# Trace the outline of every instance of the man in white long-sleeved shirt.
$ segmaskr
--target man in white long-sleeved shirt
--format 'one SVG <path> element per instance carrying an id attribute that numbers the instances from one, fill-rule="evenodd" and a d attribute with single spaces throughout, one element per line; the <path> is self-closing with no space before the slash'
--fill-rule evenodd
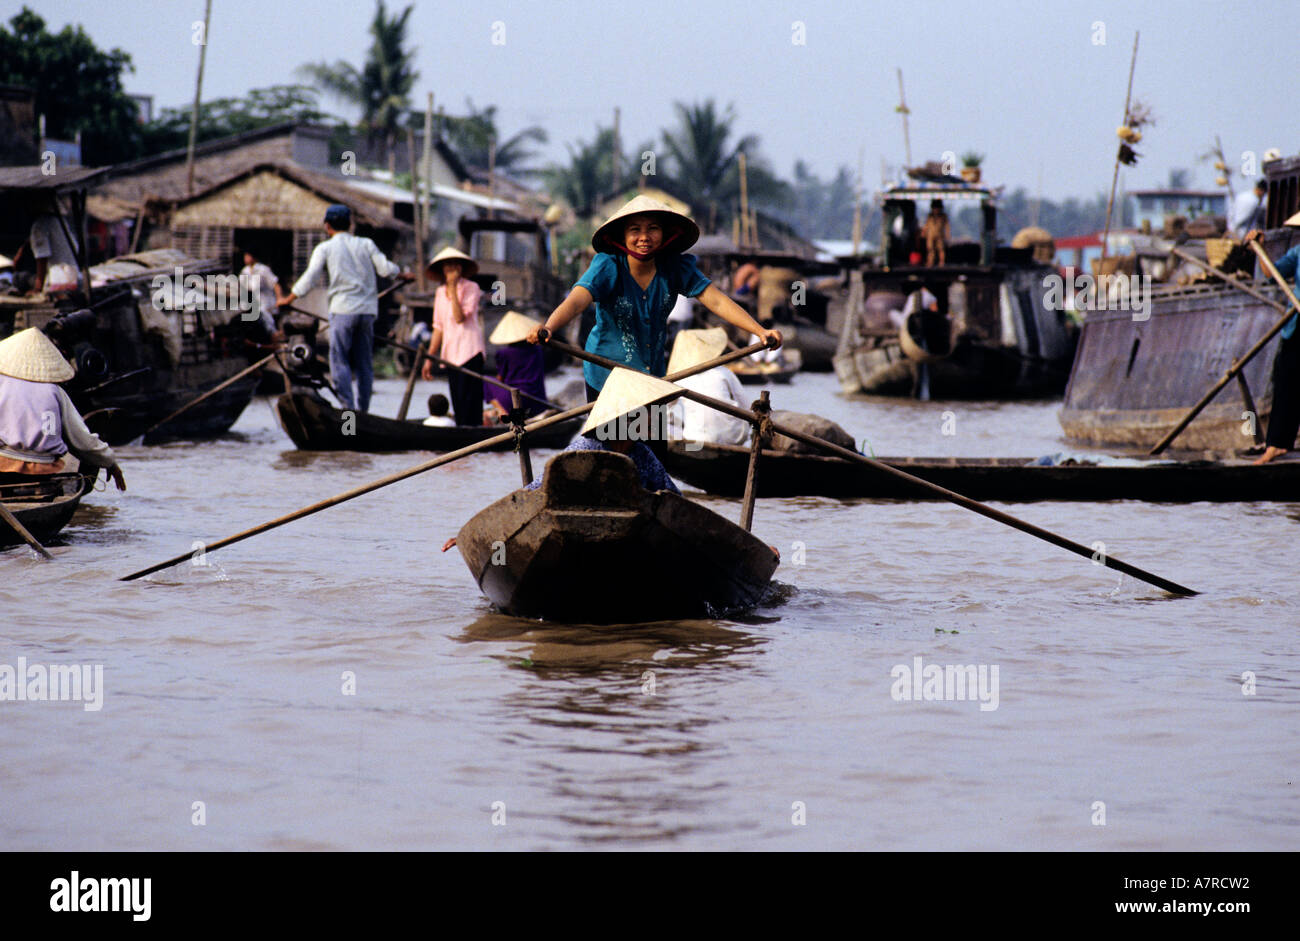
<path id="1" fill-rule="evenodd" d="M 382 254 L 371 239 L 350 234 L 351 213 L 347 206 L 333 205 L 326 211 L 325 228 L 329 237 L 314 249 L 306 272 L 295 282 L 289 295 L 279 303 L 286 307 L 314 288 L 326 285 L 329 302 L 330 326 L 330 366 L 333 383 L 346 408 L 367 412 L 373 385 L 373 330 L 378 311 L 376 276 L 412 278 Z M 357 388 L 355 399 L 353 393 L 354 376 Z"/>
<path id="2" fill-rule="evenodd" d="M 1266 202 L 1267 185 L 1265 180 L 1259 179 L 1253 188 L 1237 195 L 1231 206 L 1230 233 L 1242 237 L 1252 230 L 1263 228 Z"/>

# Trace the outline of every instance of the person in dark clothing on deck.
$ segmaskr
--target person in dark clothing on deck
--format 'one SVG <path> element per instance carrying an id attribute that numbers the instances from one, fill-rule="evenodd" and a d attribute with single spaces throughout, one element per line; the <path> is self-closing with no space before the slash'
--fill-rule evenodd
<path id="1" fill-rule="evenodd" d="M 1300 337 L 1296 337 L 1297 317 L 1293 316 L 1280 333 L 1279 346 L 1274 361 L 1272 378 L 1273 404 L 1266 431 L 1265 452 L 1253 463 L 1260 464 L 1271 462 L 1294 448 L 1297 434 L 1300 429 Z M 1300 280 L 1296 277 L 1300 269 L 1300 245 L 1295 245 L 1273 264 L 1283 277 L 1295 281 L 1297 290 L 1300 290 Z M 1287 226 L 1300 226 L 1300 212 L 1285 221 Z M 1259 241 L 1259 230 L 1251 230 L 1246 236 L 1246 241 Z"/>

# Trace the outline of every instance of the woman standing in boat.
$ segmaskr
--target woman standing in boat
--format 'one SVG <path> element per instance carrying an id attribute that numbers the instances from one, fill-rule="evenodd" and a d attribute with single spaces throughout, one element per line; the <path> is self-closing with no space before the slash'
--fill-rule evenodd
<path id="1" fill-rule="evenodd" d="M 623 364 L 629 368 L 659 377 L 665 376 L 667 320 L 679 295 L 697 298 L 704 307 L 728 323 L 779 346 L 782 337 L 778 331 L 766 329 L 714 285 L 697 267 L 695 256 L 683 253 L 699 239 L 699 227 L 687 216 L 650 197 L 639 194 L 610 217 L 594 234 L 591 242 L 597 253 L 588 269 L 561 304 L 549 316 L 544 327 L 555 334 L 595 302 L 597 319 L 585 345 L 586 350 Z M 587 362 L 583 366 L 588 401 L 595 401 L 610 371 Z M 529 342 L 539 343 L 538 328 L 530 333 Z"/>
<path id="2" fill-rule="evenodd" d="M 479 269 L 473 258 L 449 246 L 435 256 L 426 268 L 434 279 L 443 283 L 435 292 L 429 354 L 479 374 L 483 372 L 486 346 L 479 311 L 482 291 L 472 279 Z M 482 426 L 483 422 L 483 379 L 452 369 L 447 377 L 456 425 Z M 432 378 L 433 360 L 426 360 L 421 373 L 425 381 Z"/>
<path id="3" fill-rule="evenodd" d="M 1300 425 L 1300 337 L 1296 337 L 1297 317 L 1293 316 L 1280 333 L 1279 345 L 1274 361 L 1272 377 L 1273 393 L 1273 406 L 1266 428 L 1265 451 L 1254 463 L 1263 464 L 1271 462 L 1294 448 Z M 1294 246 L 1273 264 L 1279 274 L 1295 281 L 1297 290 L 1300 290 L 1300 246 Z M 1260 240 L 1261 232 L 1252 229 L 1244 238 L 1247 242 Z M 1300 213 L 1286 219 L 1285 226 L 1300 226 Z"/>
<path id="4" fill-rule="evenodd" d="M 28 328 L 0 342 L 0 480 L 14 481 L 64 472 L 64 455 L 70 451 L 84 463 L 105 468 L 120 490 L 125 490 L 124 478 L 112 451 L 106 443 L 90 431 L 65 391 L 57 384 L 72 379 L 76 373 L 51 341 L 37 328 Z"/>

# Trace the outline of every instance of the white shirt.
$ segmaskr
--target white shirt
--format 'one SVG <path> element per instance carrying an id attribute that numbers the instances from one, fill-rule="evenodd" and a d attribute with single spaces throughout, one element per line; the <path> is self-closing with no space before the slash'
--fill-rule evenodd
<path id="1" fill-rule="evenodd" d="M 240 279 L 259 297 L 261 322 L 271 331 L 275 330 L 274 314 L 277 309 L 275 290 L 276 278 L 269 266 L 259 262 L 253 265 L 247 265 L 240 271 Z"/>
<path id="2" fill-rule="evenodd" d="M 431 427 L 455 427 L 455 420 L 449 416 L 432 416 L 432 415 L 423 420 L 423 425 Z"/>
<path id="3" fill-rule="evenodd" d="M 52 213 L 44 213 L 33 222 L 30 232 L 30 243 L 33 255 L 36 259 L 49 259 L 50 264 L 67 264 L 77 268 L 75 249 L 70 243 L 57 216 Z"/>
<path id="4" fill-rule="evenodd" d="M 401 268 L 383 255 L 372 240 L 343 232 L 338 232 L 314 248 L 307 270 L 292 287 L 292 292 L 300 298 L 316 287 L 327 286 L 330 314 L 378 314 L 376 274 L 393 277 L 401 272 Z"/>
<path id="5" fill-rule="evenodd" d="M 706 406 L 680 397 L 669 409 L 669 438 L 720 444 L 743 445 L 749 441 L 751 424 Z M 705 372 L 677 381 L 682 388 L 744 408 L 749 407 L 743 387 L 733 372 L 724 366 L 718 366 Z"/>
<path id="6" fill-rule="evenodd" d="M 692 298 L 680 293 L 674 306 L 667 319 L 668 323 L 690 323 L 693 319 L 694 315 Z"/>
<path id="7" fill-rule="evenodd" d="M 1252 229 L 1262 228 L 1264 201 L 1253 188 L 1236 196 L 1233 203 L 1231 231 L 1238 235 L 1243 236 Z"/>

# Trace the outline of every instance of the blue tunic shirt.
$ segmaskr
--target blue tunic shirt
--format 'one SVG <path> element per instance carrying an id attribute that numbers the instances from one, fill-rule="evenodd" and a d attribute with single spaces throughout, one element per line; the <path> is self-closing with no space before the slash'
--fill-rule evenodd
<path id="1" fill-rule="evenodd" d="M 1300 268 L 1300 244 L 1289 249 L 1275 264 L 1276 269 L 1284 278 L 1295 279 L 1296 290 L 1300 293 L 1300 277 L 1297 277 L 1297 273 Z M 1282 330 L 1280 335 L 1284 339 L 1290 339 L 1297 329 L 1297 317 L 1293 316 Z"/>
<path id="2" fill-rule="evenodd" d="M 679 490 L 659 460 L 644 442 L 636 441 L 627 456 L 634 462 L 642 488 L 650 492 L 665 490 L 680 495 Z M 580 435 L 564 449 L 568 451 L 587 450 L 610 450 L 604 443 L 596 439 Z M 537 477 L 523 489 L 531 490 L 540 487 L 543 478 Z"/>
<path id="3" fill-rule="evenodd" d="M 592 295 L 596 309 L 596 322 L 586 341 L 586 351 L 611 359 L 632 369 L 662 377 L 666 370 L 665 344 L 667 319 L 679 295 L 698 297 L 712 282 L 698 269 L 694 255 L 668 254 L 655 257 L 656 271 L 648 287 L 643 291 L 630 272 L 626 255 L 599 253 L 577 283 Z M 593 388 L 601 390 L 610 370 L 584 362 L 584 380 Z"/>

